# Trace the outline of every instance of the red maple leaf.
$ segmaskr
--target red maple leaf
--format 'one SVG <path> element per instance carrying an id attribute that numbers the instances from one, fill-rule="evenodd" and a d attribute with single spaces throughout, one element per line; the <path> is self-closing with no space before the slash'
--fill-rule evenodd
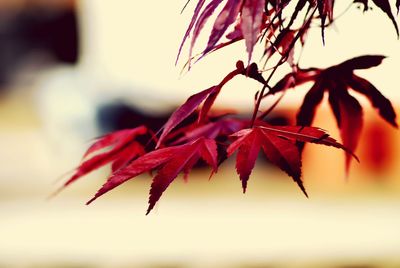
<path id="1" fill-rule="evenodd" d="M 343 149 L 348 150 L 330 137 L 327 133 L 320 129 L 311 127 L 283 126 L 269 126 L 262 122 L 258 122 L 258 126 L 247 129 L 243 129 L 231 136 L 237 138 L 227 149 L 228 157 L 237 151 L 236 168 L 242 182 L 243 192 L 245 192 L 247 187 L 247 182 L 254 166 L 260 150 L 262 149 L 268 160 L 272 163 L 280 168 L 293 178 L 306 196 L 308 196 L 301 180 L 301 159 L 299 151 L 296 145 L 296 141 L 316 143 Z"/>
<path id="2" fill-rule="evenodd" d="M 206 163 L 212 167 L 213 173 L 217 172 L 217 148 L 215 140 L 210 139 L 200 138 L 192 142 L 181 145 L 162 148 L 148 153 L 140 157 L 133 161 L 124 168 L 114 172 L 103 186 L 87 204 L 89 204 L 102 195 L 125 182 L 145 172 L 157 170 L 157 174 L 154 176 L 150 191 L 149 204 L 147 214 L 151 211 L 156 203 L 172 181 L 177 177 L 179 173 L 183 171 L 186 176 L 201 157 Z"/>
<path id="3" fill-rule="evenodd" d="M 93 145 L 91 145 L 84 155 L 84 158 L 102 149 L 110 147 L 108 151 L 100 153 L 82 162 L 76 169 L 75 173 L 67 180 L 63 186 L 63 188 L 67 186 L 83 176 L 107 164 L 112 163 L 112 173 L 124 167 L 132 160 L 145 153 L 144 148 L 139 142 L 135 141 L 135 138 L 140 135 L 145 135 L 147 132 L 147 127 L 141 126 L 136 128 L 117 131 L 99 138 L 97 140 Z"/>
<path id="4" fill-rule="evenodd" d="M 324 30 L 335 21 L 333 11 L 335 0 L 198 0 L 191 20 L 180 45 L 177 60 L 187 39 L 191 36 L 188 64 L 189 68 L 195 43 L 207 22 L 217 11 L 206 46 L 199 55 L 199 59 L 210 53 L 240 40 L 244 40 L 248 56 L 247 67 L 242 61 L 238 61 L 235 68 L 220 83 L 191 96 L 181 106 L 176 109 L 156 135 L 148 136 L 155 139 L 160 134 L 156 146 L 149 142 L 145 145 L 138 142 L 136 136 L 151 133 L 144 127 L 120 131 L 99 138 L 87 151 L 84 158 L 94 153 L 96 155 L 83 161 L 63 187 L 67 186 L 81 177 L 106 164 L 111 164 L 112 172 L 107 181 L 87 204 L 127 181 L 147 172 L 155 172 L 151 186 L 147 214 L 152 210 L 164 192 L 180 173 L 184 174 L 185 181 L 192 168 L 201 160 L 211 166 L 213 175 L 223 161 L 237 152 L 236 167 L 244 192 L 260 150 L 274 164 L 287 173 L 296 182 L 303 192 L 307 196 L 301 177 L 301 150 L 304 143 L 316 143 L 343 149 L 346 153 L 346 172 L 349 168 L 351 157 L 355 157 L 354 152 L 357 146 L 363 124 L 361 104 L 348 92 L 351 89 L 366 96 L 384 120 L 397 128 L 396 115 L 390 102 L 368 81 L 354 74 L 354 70 L 371 68 L 380 64 L 384 57 L 373 55 L 357 57 L 326 69 L 313 68 L 301 69 L 294 59 L 294 50 L 299 42 L 303 45 L 308 31 L 313 24 L 321 28 L 324 43 Z M 244 75 L 261 83 L 263 88 L 255 94 L 253 113 L 251 119 L 230 115 L 210 116 L 212 108 L 224 85 L 238 75 Z M 259 114 L 261 103 L 265 97 L 311 81 L 315 82 L 306 95 L 297 115 L 297 126 L 271 126 L 261 121 L 277 105 L 284 94 L 268 109 Z M 343 146 L 330 137 L 325 131 L 310 126 L 325 93 L 329 94 L 328 100 L 340 130 Z M 264 53 L 266 66 L 268 60 L 278 51 L 281 58 L 270 68 L 260 71 L 255 63 L 250 62 L 256 43 L 265 39 Z M 287 75 L 272 88 L 269 83 L 279 67 L 287 61 L 293 69 L 292 73 Z M 398 34 L 399 30 L 390 6 L 389 0 L 370 0 L 386 14 L 393 23 Z M 184 123 L 185 119 L 197 111 L 198 115 L 196 122 Z M 363 4 L 365 11 L 369 6 L 369 0 L 354 0 L 353 2 Z M 268 78 L 264 79 L 263 72 L 269 72 Z M 400 0 L 396 0 L 396 8 L 400 8 Z"/>
<path id="5" fill-rule="evenodd" d="M 326 69 L 322 69 L 312 68 L 304 70 L 300 69 L 295 73 L 287 75 L 282 79 L 271 89 L 270 93 L 273 94 L 304 83 L 311 81 L 315 82 L 306 95 L 297 115 L 297 125 L 304 126 L 310 126 L 314 118 L 317 107 L 322 100 L 325 92 L 329 92 L 329 103 L 341 132 L 342 144 L 352 152 L 354 152 L 357 146 L 363 123 L 362 116 L 362 108 L 358 101 L 348 92 L 349 88 L 366 96 L 378 111 L 382 118 L 395 127 L 397 127 L 395 112 L 389 100 L 382 95 L 370 82 L 356 75 L 353 71 L 357 69 L 367 69 L 379 65 L 385 57 L 384 56 L 370 55 L 354 58 Z M 346 170 L 349 169 L 351 157 L 348 153 L 346 156 Z"/>

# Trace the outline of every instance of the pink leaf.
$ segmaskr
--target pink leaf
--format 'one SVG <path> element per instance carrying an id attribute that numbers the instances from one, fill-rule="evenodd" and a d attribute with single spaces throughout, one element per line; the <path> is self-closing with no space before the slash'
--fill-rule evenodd
<path id="1" fill-rule="evenodd" d="M 219 14 L 216 19 L 211 33 L 209 39 L 206 49 L 202 53 L 203 55 L 207 53 L 212 50 L 220 39 L 224 34 L 229 26 L 234 23 L 239 12 L 241 6 L 242 0 L 227 0 L 227 2 L 223 9 Z"/>
<path id="2" fill-rule="evenodd" d="M 192 57 L 192 54 L 193 48 L 200 33 L 210 16 L 214 13 L 215 9 L 219 6 L 222 1 L 223 0 L 212 0 L 205 8 L 202 13 L 199 17 L 194 28 L 193 33 L 189 54 L 189 62 Z M 190 67 L 190 62 L 189 65 Z"/>
<path id="3" fill-rule="evenodd" d="M 195 24 L 196 21 L 203 6 L 205 2 L 205 0 L 199 0 L 195 9 L 194 12 L 193 16 L 189 25 L 186 31 L 180 46 L 179 49 L 175 64 L 177 64 L 178 61 L 183 47 L 186 41 L 186 40 L 189 36 L 192 29 Z"/>
<path id="4" fill-rule="evenodd" d="M 245 0 L 242 10 L 241 19 L 241 28 L 246 44 L 246 48 L 249 56 L 248 59 L 248 63 L 250 63 L 252 55 L 254 45 L 256 44 L 258 37 L 260 33 L 261 25 L 263 17 L 263 12 L 265 5 L 265 0 Z"/>

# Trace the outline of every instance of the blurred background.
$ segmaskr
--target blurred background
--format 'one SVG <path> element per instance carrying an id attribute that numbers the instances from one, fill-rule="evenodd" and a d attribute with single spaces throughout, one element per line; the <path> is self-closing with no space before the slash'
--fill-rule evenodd
<path id="1" fill-rule="evenodd" d="M 104 168 L 82 179 L 51 200 L 46 199 L 67 178 L 66 173 L 76 167 L 92 138 L 113 130 L 149 123 L 156 127 L 161 125 L 171 111 L 191 94 L 215 84 L 231 70 L 238 59 L 246 59 L 244 44 L 239 43 L 214 54 L 197 63 L 189 73 L 180 73 L 188 53 L 185 49 L 180 65 L 174 66 L 178 47 L 196 2 L 191 2 L 184 14 L 179 13 L 186 1 L 78 0 L 0 0 L 0 267 L 302 267 L 400 267 L 400 134 L 383 121 L 365 98 L 357 96 L 364 106 L 365 124 L 357 153 L 362 163 L 353 163 L 349 178 L 344 178 L 344 152 L 311 144 L 306 147 L 303 164 L 303 176 L 310 198 L 306 199 L 291 180 L 283 173 L 260 159 L 251 177 L 247 194 L 243 195 L 233 161 L 227 161 L 209 182 L 209 169 L 195 169 L 186 185 L 180 176 L 164 194 L 156 209 L 148 216 L 144 216 L 151 177 L 140 177 L 111 192 L 88 207 L 84 204 L 102 184 L 109 171 Z M 389 56 L 380 67 L 357 72 L 377 86 L 385 96 L 389 97 L 400 115 L 400 93 L 397 74 L 400 61 L 400 45 L 390 21 L 379 9 L 364 13 L 354 5 L 327 31 L 326 46 L 322 46 L 319 31 L 309 33 L 309 40 L 302 54 L 302 67 L 325 67 L 362 54 L 383 54 Z M 260 86 L 242 77 L 231 82 L 222 94 L 218 106 L 249 114 L 252 110 L 253 96 Z M 309 84 L 297 90 L 289 92 L 270 119 L 292 121 Z M 334 137 L 340 138 L 329 107 L 324 103 L 319 109 L 315 125 L 328 130 Z M 344 10 L 350 1 L 337 1 L 337 14 Z M 206 33 L 197 46 L 198 52 L 206 40 Z"/>

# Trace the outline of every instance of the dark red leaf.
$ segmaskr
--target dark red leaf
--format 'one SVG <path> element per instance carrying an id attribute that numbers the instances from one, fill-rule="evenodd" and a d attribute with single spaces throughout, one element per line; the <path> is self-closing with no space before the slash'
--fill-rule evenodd
<path id="1" fill-rule="evenodd" d="M 144 155 L 146 153 L 143 147 L 140 143 L 136 142 L 133 142 L 125 148 L 120 152 L 118 157 L 112 164 L 111 168 L 112 172 L 114 172 L 124 167 L 131 161 L 138 156 Z"/>
<path id="2" fill-rule="evenodd" d="M 363 124 L 363 117 L 362 108 L 357 100 L 348 93 L 347 90 L 346 84 L 340 81 L 332 82 L 330 90 L 329 103 L 333 112 L 339 128 L 343 145 L 350 151 L 353 152 L 356 150 L 361 132 Z M 351 159 L 351 154 L 347 153 L 346 156 L 346 173 L 348 173 L 350 165 Z"/>
<path id="3" fill-rule="evenodd" d="M 262 141 L 258 130 L 247 129 L 247 130 L 240 131 L 237 135 L 243 135 L 230 145 L 227 150 L 228 156 L 231 156 L 237 150 L 236 170 L 239 175 L 242 182 L 243 193 L 245 193 L 247 186 L 247 182 L 251 173 L 253 169 L 259 152 L 261 147 Z"/>
<path id="4" fill-rule="evenodd" d="M 85 155 L 87 155 L 106 147 L 113 146 L 110 150 L 94 156 L 91 158 L 82 162 L 70 179 L 62 186 L 65 187 L 72 183 L 81 177 L 109 163 L 114 163 L 114 169 L 121 166 L 125 161 L 125 159 L 133 159 L 143 153 L 143 147 L 134 140 L 136 136 L 145 134 L 148 130 L 142 126 L 137 128 L 119 131 L 106 135 L 93 144 L 87 151 Z"/>
<path id="5" fill-rule="evenodd" d="M 200 155 L 205 162 L 210 166 L 212 167 L 214 173 L 217 172 L 218 166 L 218 157 L 217 146 L 214 139 L 202 139 L 202 143 L 203 143 L 200 149 Z"/>
<path id="6" fill-rule="evenodd" d="M 370 101 L 373 106 L 379 110 L 379 113 L 382 118 L 392 125 L 397 128 L 398 126 L 396 120 L 396 114 L 390 101 L 382 95 L 376 87 L 368 81 L 354 74 L 348 82 L 350 87 L 356 91 L 366 96 Z"/>
<path id="7" fill-rule="evenodd" d="M 117 171 L 113 173 L 102 187 L 98 191 L 92 199 L 87 202 L 87 205 L 91 203 L 99 197 L 118 186 L 127 181 L 141 174 L 156 168 L 164 163 L 169 160 L 172 156 L 177 154 L 183 145 L 180 146 L 168 147 L 152 151 L 140 157 L 133 161 L 128 165 L 124 168 Z"/>
<path id="8" fill-rule="evenodd" d="M 291 16 L 290 21 L 287 27 L 285 28 L 290 28 L 292 26 L 298 15 L 305 6 L 308 1 L 309 0 L 299 0 L 296 5 L 295 9 Z"/>
<path id="9" fill-rule="evenodd" d="M 129 163 L 129 164 L 113 173 L 107 181 L 99 190 L 93 198 L 86 203 L 89 204 L 104 194 L 125 182 L 143 173 L 151 171 L 158 170 L 157 174 L 154 178 L 150 192 L 148 214 L 159 199 L 162 194 L 172 181 L 176 178 L 179 173 L 183 171 L 186 175 L 201 157 L 212 167 L 214 174 L 217 170 L 217 151 L 215 141 L 208 139 L 201 138 L 191 143 L 188 143 L 183 145 L 167 147 L 150 152 Z"/>
<path id="10" fill-rule="evenodd" d="M 340 69 L 342 72 L 347 71 L 352 71 L 358 69 L 366 69 L 380 65 L 385 58 L 386 58 L 386 56 L 378 55 L 363 55 L 365 56 L 361 56 L 353 58 L 342 63 L 336 66 L 335 68 Z"/>
<path id="11" fill-rule="evenodd" d="M 340 131 L 343 144 L 346 148 L 352 152 L 356 150 L 361 132 L 363 123 L 363 116 L 362 109 L 359 103 L 355 98 L 349 95 L 346 90 L 340 98 L 339 107 L 341 116 L 340 127 Z M 346 173 L 348 173 L 352 156 L 348 153 L 346 153 Z"/>
<path id="12" fill-rule="evenodd" d="M 320 70 L 315 68 L 306 69 L 302 69 L 298 68 L 296 72 L 285 75 L 274 87 L 270 90 L 271 94 L 274 94 L 281 91 L 298 86 L 307 82 L 312 81 L 316 79 L 320 73 Z"/>
<path id="13" fill-rule="evenodd" d="M 199 113 L 198 120 L 198 122 L 199 124 L 204 122 L 207 120 L 208 114 L 215 101 L 219 94 L 222 87 L 216 86 L 215 90 L 209 94 L 204 103 Z"/>
<path id="14" fill-rule="evenodd" d="M 328 146 L 332 146 L 343 150 L 351 154 L 358 162 L 358 158 L 354 154 L 341 144 L 334 139 L 329 136 L 324 130 L 317 128 L 313 127 L 295 126 L 272 126 L 274 127 L 262 125 L 261 127 L 267 131 L 273 133 L 278 136 L 279 136 L 296 141 L 314 143 Z"/>
<path id="15" fill-rule="evenodd" d="M 293 179 L 298 185 L 304 194 L 308 197 L 308 195 L 304 187 L 303 183 L 301 179 L 301 160 L 299 151 L 297 147 L 291 142 L 278 136 L 272 135 L 264 131 L 263 133 L 267 138 L 264 140 L 263 149 L 269 161 L 280 168 L 293 178 Z"/>
<path id="16" fill-rule="evenodd" d="M 301 126 L 310 126 L 314 117 L 316 110 L 316 109 L 321 102 L 323 98 L 324 94 L 324 84 L 320 82 L 316 82 L 313 86 L 308 92 L 305 96 L 302 104 L 297 115 L 297 124 Z"/>
<path id="17" fill-rule="evenodd" d="M 183 169 L 184 179 L 185 182 L 188 182 L 188 179 L 190 171 L 192 170 L 195 165 L 199 160 L 200 159 L 200 155 L 198 152 L 194 154 L 185 165 Z"/>
<path id="18" fill-rule="evenodd" d="M 172 158 L 159 170 L 157 174 L 153 179 L 150 191 L 149 204 L 146 215 L 152 210 L 164 191 L 166 190 L 169 185 L 178 175 L 183 170 L 186 165 L 190 160 L 198 151 L 193 147 L 197 147 L 197 143 L 189 146 L 182 147 L 186 149 L 180 151 Z"/>
<path id="19" fill-rule="evenodd" d="M 139 126 L 139 127 L 132 129 L 127 129 L 114 132 L 101 137 L 97 139 L 95 143 L 91 145 L 84 155 L 84 158 L 98 150 L 114 145 L 122 140 L 130 139 L 134 139 L 135 137 L 139 135 L 143 135 L 147 132 L 147 128 L 144 126 Z"/>
<path id="20" fill-rule="evenodd" d="M 289 54 L 289 49 L 292 48 L 292 43 L 296 35 L 296 31 L 287 29 L 285 29 L 280 32 L 272 44 L 266 48 L 264 55 L 268 58 L 272 57 L 276 51 L 280 50 L 280 54 L 284 56 Z"/>
<path id="21" fill-rule="evenodd" d="M 355 75 L 353 71 L 357 69 L 367 69 L 379 65 L 385 57 L 378 55 L 366 55 L 351 59 L 339 64 L 323 70 L 313 68 L 306 70 L 300 70 L 292 74 L 287 75 L 274 86 L 270 92 L 273 93 L 287 89 L 293 84 L 297 85 L 314 79 L 315 83 L 306 96 L 297 116 L 297 125 L 310 126 L 315 115 L 315 110 L 322 99 L 325 91 L 329 91 L 329 102 L 334 114 L 340 130 L 343 143 L 347 149 L 346 164 L 347 171 L 351 160 L 349 153 L 353 153 L 357 146 L 362 124 L 362 110 L 358 101 L 348 94 L 348 88 L 351 88 L 360 93 L 364 94 L 379 111 L 380 115 L 393 126 L 397 127 L 395 112 L 389 100 L 384 97 L 371 83 L 366 80 Z M 292 75 L 294 77 L 298 76 L 300 81 L 290 81 Z M 299 148 L 302 149 L 302 144 L 299 144 Z"/>
<path id="22" fill-rule="evenodd" d="M 243 190 L 246 191 L 247 182 L 255 163 L 260 148 L 262 148 L 267 158 L 293 178 L 306 196 L 307 194 L 301 180 L 301 164 L 300 155 L 295 143 L 296 141 L 316 143 L 343 149 L 344 147 L 333 139 L 325 132 L 319 129 L 311 127 L 301 127 L 281 126 L 283 127 L 269 126 L 263 122 L 257 122 L 258 126 L 251 129 L 244 129 L 232 135 L 237 138 L 227 149 L 228 157 L 237 151 L 237 155 L 236 168 L 242 182 Z"/>
<path id="23" fill-rule="evenodd" d="M 151 187 L 149 201 L 149 206 L 146 215 L 153 209 L 156 203 L 172 181 L 177 177 L 179 173 L 183 171 L 189 164 L 189 168 L 193 165 L 194 161 L 190 162 L 193 156 L 197 160 L 196 154 L 200 154 L 202 158 L 206 160 L 206 162 L 211 164 L 213 168 L 213 172 L 216 172 L 217 164 L 217 154 L 216 145 L 214 140 L 200 139 L 193 143 L 181 147 L 178 153 L 173 156 L 158 172 L 154 178 Z"/>

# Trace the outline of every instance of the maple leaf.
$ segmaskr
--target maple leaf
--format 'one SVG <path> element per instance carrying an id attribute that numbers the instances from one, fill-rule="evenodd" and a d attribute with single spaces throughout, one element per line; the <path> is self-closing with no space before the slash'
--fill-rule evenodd
<path id="1" fill-rule="evenodd" d="M 64 183 L 63 188 L 67 186 L 83 176 L 107 164 L 112 163 L 112 173 L 124 167 L 132 160 L 145 153 L 144 148 L 139 142 L 135 141 L 135 138 L 140 135 L 145 135 L 148 129 L 144 126 L 140 126 L 135 128 L 117 131 L 98 138 L 96 142 L 92 145 L 89 148 L 84 155 L 84 158 L 102 149 L 109 147 L 111 148 L 107 151 L 96 155 L 84 161 L 77 167 L 75 173 Z"/>
<path id="2" fill-rule="evenodd" d="M 397 127 L 395 112 L 389 100 L 382 95 L 371 83 L 352 72 L 357 69 L 367 69 L 379 65 L 385 57 L 377 55 L 368 55 L 354 58 L 326 69 L 322 69 L 312 68 L 304 70 L 300 69 L 295 73 L 287 75 L 276 84 L 271 90 L 271 94 L 311 81 L 316 81 L 306 95 L 297 115 L 297 125 L 310 126 L 314 118 L 317 106 L 321 103 L 325 92 L 329 92 L 329 103 L 341 132 L 342 141 L 345 147 L 354 152 L 357 146 L 362 127 L 362 108 L 358 101 L 348 93 L 348 89 L 350 88 L 366 96 L 377 110 L 378 109 L 382 118 L 395 127 Z M 349 169 L 351 157 L 348 153 L 346 156 L 346 172 Z"/>
<path id="3" fill-rule="evenodd" d="M 262 149 L 268 160 L 291 176 L 298 185 L 304 194 L 308 196 L 301 179 L 301 159 L 299 151 L 296 145 L 296 141 L 316 143 L 343 149 L 348 150 L 330 137 L 327 133 L 320 129 L 311 127 L 281 126 L 269 126 L 265 123 L 257 122 L 262 125 L 247 129 L 243 129 L 231 135 L 237 139 L 227 148 L 228 157 L 237 151 L 236 168 L 242 182 L 243 192 L 246 191 L 248 180 L 254 166 L 260 150 Z"/>
<path id="4" fill-rule="evenodd" d="M 314 21 L 319 19 L 323 42 L 325 43 L 325 29 L 335 21 L 333 16 L 334 0 L 233 0 L 198 0 L 189 23 L 178 50 L 177 61 L 187 40 L 191 37 L 187 66 L 190 68 L 192 59 L 200 59 L 208 54 L 241 40 L 244 40 L 248 57 L 247 67 L 242 61 L 238 61 L 235 68 L 220 83 L 189 97 L 184 104 L 174 111 L 165 124 L 155 136 L 144 126 L 133 129 L 120 131 L 100 137 L 85 153 L 83 161 L 63 187 L 67 186 L 83 176 L 106 164 L 111 164 L 112 173 L 88 204 L 118 186 L 142 174 L 155 172 L 149 195 L 147 214 L 151 211 L 169 185 L 183 172 L 185 182 L 191 171 L 200 160 L 212 167 L 211 175 L 217 172 L 218 166 L 228 157 L 237 152 L 236 169 L 241 181 L 244 192 L 258 156 L 261 150 L 270 161 L 292 177 L 306 196 L 307 194 L 301 178 L 301 151 L 305 143 L 316 143 L 343 149 L 346 154 L 346 171 L 348 171 L 352 157 L 359 159 L 354 155 L 363 125 L 363 112 L 360 103 L 349 93 L 349 89 L 365 95 L 384 120 L 397 128 L 396 115 L 390 102 L 368 81 L 354 74 L 354 70 L 371 68 L 380 64 L 384 57 L 375 55 L 357 57 L 326 69 L 311 68 L 301 69 L 294 62 L 294 50 L 298 41 L 303 45 L 308 31 Z M 224 85 L 238 75 L 243 75 L 261 83 L 264 87 L 256 93 L 253 112 L 251 120 L 224 115 L 220 116 L 210 116 L 212 108 Z M 258 116 L 260 105 L 264 97 L 311 81 L 315 82 L 306 95 L 297 115 L 297 126 L 272 126 L 260 120 L 273 110 L 284 94 L 267 110 Z M 328 101 L 338 125 L 343 145 L 337 142 L 324 131 L 318 128 L 311 127 L 317 108 L 322 101 L 325 93 L 329 93 Z M 266 39 L 264 50 L 265 63 L 278 51 L 281 57 L 265 79 L 255 63 L 250 63 L 256 42 Z M 197 40 L 207 22 L 218 9 L 206 47 L 200 54 L 192 57 L 192 53 Z M 278 68 L 287 61 L 293 68 L 293 72 L 285 76 L 272 89 L 269 83 Z M 390 18 L 399 36 L 399 30 L 388 0 L 371 0 Z M 151 133 L 154 139 L 160 134 L 155 148 L 151 142 L 144 146 L 135 137 Z M 188 124 L 183 122 L 196 111 L 198 115 L 197 120 Z M 364 12 L 369 8 L 369 0 L 353 0 L 364 5 Z M 396 0 L 395 8 L 400 9 L 400 0 Z M 303 18 L 298 15 L 305 13 Z"/>
<path id="5" fill-rule="evenodd" d="M 101 187 L 93 198 L 86 203 L 89 204 L 104 194 L 125 182 L 143 173 L 150 171 L 158 170 L 157 174 L 154 176 L 150 191 L 149 204 L 147 214 L 152 210 L 162 194 L 170 184 L 178 175 L 182 170 L 187 175 L 192 167 L 198 162 L 200 158 L 212 167 L 213 173 L 217 172 L 218 165 L 217 158 L 217 147 L 214 139 L 199 138 L 193 142 L 181 145 L 167 147 L 152 151 L 136 159 L 123 168 L 118 170 L 111 175 L 105 184 Z"/>

